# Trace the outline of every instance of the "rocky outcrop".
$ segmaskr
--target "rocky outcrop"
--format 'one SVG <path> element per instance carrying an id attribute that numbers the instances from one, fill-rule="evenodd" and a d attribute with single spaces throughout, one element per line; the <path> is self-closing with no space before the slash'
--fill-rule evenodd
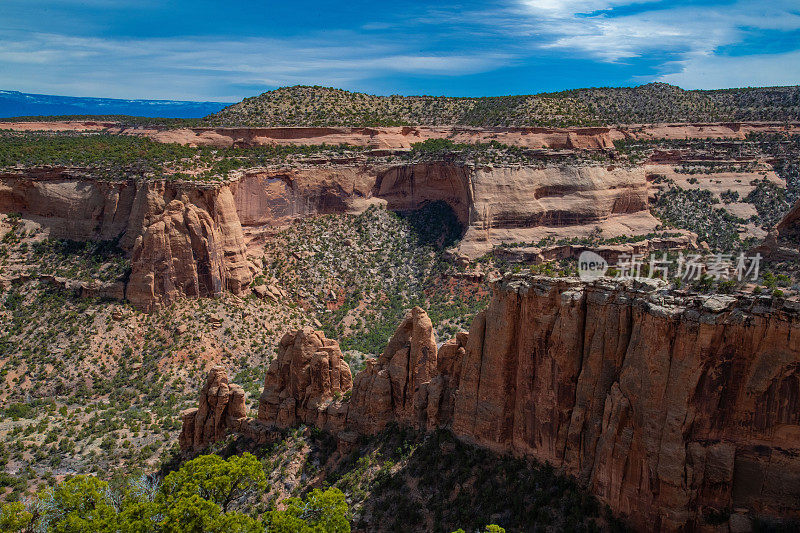
<path id="1" fill-rule="evenodd" d="M 336 430 L 343 428 L 346 412 L 341 401 L 343 396 L 352 386 L 352 378 L 349 366 L 344 360 L 338 342 L 326 338 L 323 332 L 308 327 L 287 333 L 281 340 L 277 352 L 277 356 L 270 365 L 266 375 L 264 389 L 259 401 L 259 420 L 268 421 L 283 429 L 301 423 L 312 424 L 325 429 Z"/>
<path id="2" fill-rule="evenodd" d="M 476 316 L 468 333 L 461 333 L 436 350 L 430 319 L 419 307 L 410 311 L 378 360 L 369 360 L 355 381 L 349 402 L 332 405 L 326 384 L 343 373 L 330 364 L 311 364 L 330 341 L 310 330 L 286 336 L 265 382 L 259 420 L 264 426 L 316 423 L 352 442 L 352 432 L 374 434 L 392 422 L 421 429 L 450 428 L 456 435 L 498 452 L 527 455 L 558 466 L 573 475 L 637 529 L 668 531 L 700 528 L 708 514 L 732 508 L 762 516 L 800 516 L 800 304 L 761 297 L 700 296 L 684 297 L 669 294 L 660 281 L 583 283 L 575 280 L 510 275 L 494 283 L 490 306 Z"/>
<path id="3" fill-rule="evenodd" d="M 199 450 L 211 443 L 222 439 L 232 430 L 238 430 L 246 417 L 245 392 L 239 385 L 229 383 L 227 373 L 223 367 L 217 365 L 211 369 L 199 398 L 199 407 L 187 410 L 181 413 L 183 424 L 179 440 L 180 448 L 185 449 Z"/>
<path id="4" fill-rule="evenodd" d="M 126 232 L 138 186 L 133 180 L 101 181 L 78 169 L 50 168 L 40 168 L 14 172 L 0 173 L 0 213 L 20 213 L 46 230 L 51 237 L 76 240 L 109 240 L 117 238 Z"/>
<path id="5" fill-rule="evenodd" d="M 460 248 L 468 256 L 477 257 L 491 250 L 494 245 L 504 242 L 537 241 L 546 234 L 577 235 L 603 226 L 605 236 L 646 233 L 654 230 L 659 223 L 648 211 L 648 185 L 643 168 L 585 165 L 514 166 L 482 167 L 450 162 L 432 161 L 419 163 L 371 165 L 363 164 L 329 164 L 316 167 L 285 169 L 251 169 L 240 173 L 230 186 L 234 197 L 238 216 L 244 226 L 267 226 L 284 225 L 299 217 L 332 213 L 358 213 L 375 202 L 395 211 L 413 211 L 433 202 L 443 201 L 451 207 L 465 232 Z"/>
<path id="6" fill-rule="evenodd" d="M 364 433 L 375 433 L 382 430 L 391 420 L 418 428 L 427 426 L 428 416 L 426 408 L 432 380 L 437 375 L 437 349 L 431 320 L 421 308 L 415 307 L 410 311 L 394 333 L 382 355 L 377 359 L 368 359 L 364 370 L 357 375 L 347 417 L 348 424 Z"/>
<path id="7" fill-rule="evenodd" d="M 246 257 L 242 225 L 274 227 L 287 224 L 296 218 L 328 213 L 356 213 L 377 202 L 399 212 L 418 209 L 431 202 L 444 201 L 454 210 L 465 232 L 460 248 L 469 258 L 482 255 L 501 242 L 539 241 L 538 230 L 576 234 L 609 223 L 605 236 L 653 231 L 657 223 L 647 209 L 648 185 L 642 168 L 608 168 L 600 166 L 483 167 L 441 162 L 375 166 L 329 161 L 325 165 L 286 169 L 251 169 L 240 172 L 229 184 L 208 184 L 137 179 L 97 180 L 77 169 L 32 169 L 0 175 L 0 211 L 20 213 L 41 225 L 52 237 L 79 240 L 119 240 L 120 246 L 132 256 L 132 270 L 126 297 L 140 308 L 152 309 L 182 296 L 214 296 L 225 290 L 238 294 L 246 290 L 252 278 Z"/>
<path id="8" fill-rule="evenodd" d="M 246 226 L 269 225 L 284 225 L 299 217 L 321 214 L 361 212 L 370 202 L 372 189 L 376 179 L 377 169 L 346 164 L 337 164 L 323 167 L 273 169 L 252 169 L 244 171 L 230 186 L 235 202 L 237 214 L 241 224 Z"/>
<path id="9" fill-rule="evenodd" d="M 135 235 L 131 255 L 132 269 L 126 297 L 141 308 L 149 309 L 168 303 L 181 296 L 197 297 L 218 295 L 225 289 L 237 294 L 244 291 L 252 279 L 240 226 L 230 190 L 224 187 L 208 190 L 171 191 L 163 184 L 142 184 L 134 206 L 141 208 L 133 213 L 138 215 L 141 233 L 134 232 L 126 233 L 125 238 L 129 240 Z"/>
<path id="10" fill-rule="evenodd" d="M 796 260 L 800 259 L 800 200 L 798 200 L 789 211 L 776 226 L 771 229 L 763 242 L 752 251 L 760 253 L 766 257 L 773 260 Z"/>
<path id="11" fill-rule="evenodd" d="M 561 226 L 590 224 L 600 222 L 614 215 L 634 213 L 647 210 L 647 185 L 643 169 L 632 168 L 609 168 L 597 166 L 553 166 L 545 168 L 525 167 L 495 167 L 477 168 L 439 163 L 431 163 L 395 167 L 381 174 L 376 185 L 376 196 L 387 200 L 389 209 L 402 210 L 416 209 L 426 202 L 441 200 L 449 204 L 464 225 L 476 232 L 496 228 L 521 228 L 539 226 Z"/>
<path id="12" fill-rule="evenodd" d="M 660 293 L 657 285 L 637 287 L 509 277 L 497 284 L 490 307 L 472 323 L 454 401 L 452 431 L 494 450 L 527 454 L 563 467 L 638 528 L 672 530 L 702 523 L 703 511 L 740 507 L 767 514 L 799 514 L 800 476 L 800 324 L 796 310 L 764 308 L 761 302 L 726 300 L 725 305 L 711 305 L 701 299 L 685 300 Z"/>
<path id="13" fill-rule="evenodd" d="M 116 287 L 112 293 L 122 295 L 142 309 L 151 310 L 182 296 L 215 296 L 226 290 L 239 294 L 246 290 L 252 278 L 234 199 L 228 187 L 130 179 L 102 181 L 75 169 L 32 169 L 0 175 L 0 212 L 16 212 L 38 224 L 50 237 L 77 240 L 117 240 L 121 248 L 131 256 L 131 272 L 126 286 L 120 291 Z"/>
<path id="14" fill-rule="evenodd" d="M 417 209 L 429 201 L 445 201 L 453 210 L 466 230 L 459 248 L 466 256 L 474 258 L 491 251 L 493 247 L 504 242 L 536 241 L 547 235 L 575 236 L 597 227 L 604 229 L 606 235 L 647 233 L 655 229 L 658 223 L 648 210 L 648 187 L 644 171 L 640 168 L 614 168 L 590 165 L 533 167 L 477 167 L 440 163 L 427 163 L 393 167 L 379 174 L 374 191 L 375 196 L 385 200 L 389 209 L 404 211 Z"/>

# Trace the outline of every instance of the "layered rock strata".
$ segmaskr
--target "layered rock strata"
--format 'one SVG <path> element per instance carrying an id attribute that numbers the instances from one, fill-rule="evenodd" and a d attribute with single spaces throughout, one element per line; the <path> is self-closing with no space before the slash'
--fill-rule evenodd
<path id="1" fill-rule="evenodd" d="M 800 130 L 800 125 L 794 123 L 754 122 L 645 124 L 610 127 L 573 127 L 565 128 L 531 127 L 409 126 L 385 127 L 215 127 L 160 129 L 129 127 L 114 122 L 80 121 L 0 122 L 0 129 L 19 131 L 102 131 L 112 134 L 143 136 L 159 142 L 222 147 L 272 145 L 346 144 L 391 149 L 408 148 L 414 143 L 431 139 L 451 139 L 455 142 L 468 143 L 498 141 L 508 145 L 532 148 L 577 149 L 599 150 L 612 147 L 615 140 L 632 138 L 637 139 L 663 138 L 668 139 L 745 139 L 749 133 L 775 133 L 794 134 Z"/>
<path id="2" fill-rule="evenodd" d="M 357 165 L 350 164 L 288 169 L 252 169 L 242 172 L 231 185 L 239 218 L 243 226 L 283 225 L 299 217 L 332 213 L 358 213 L 375 202 L 395 211 L 414 211 L 428 203 L 440 201 L 450 205 L 466 233 L 460 246 L 463 253 L 471 257 L 481 256 L 501 242 L 537 241 L 547 235 L 579 235 L 602 227 L 605 236 L 630 235 L 652 232 L 659 223 L 648 210 L 649 188 L 643 168 L 588 165 L 554 165 L 543 167 L 510 166 L 486 167 L 433 161 L 413 164 Z"/>
<path id="3" fill-rule="evenodd" d="M 347 164 L 291 169 L 253 169 L 240 173 L 229 183 L 208 184 L 137 179 L 98 180 L 85 170 L 46 168 L 0 174 L 0 213 L 19 213 L 41 226 L 50 237 L 77 240 L 118 240 L 121 248 L 132 257 L 132 269 L 125 296 L 139 307 L 150 310 L 182 296 L 214 296 L 226 290 L 238 294 L 245 292 L 253 276 L 247 260 L 242 225 L 268 228 L 284 225 L 299 217 L 330 213 L 358 213 L 376 202 L 396 211 L 414 210 L 437 200 L 450 205 L 466 231 L 460 249 L 470 257 L 480 256 L 500 242 L 536 241 L 545 234 L 578 234 L 602 227 L 607 235 L 647 233 L 658 225 L 647 208 L 648 186 L 642 168 L 609 168 L 598 166 L 502 167 L 486 168 L 439 162 L 411 164 L 366 166 Z"/>
<path id="4" fill-rule="evenodd" d="M 800 304 L 769 299 L 721 296 L 678 297 L 666 292 L 657 281 L 645 284 L 597 282 L 587 285 L 576 280 L 509 276 L 494 283 L 490 307 L 477 315 L 468 333 L 462 333 L 436 350 L 429 317 L 419 308 L 410 311 L 381 356 L 356 376 L 350 401 L 335 405 L 336 416 L 300 415 L 294 421 L 322 420 L 322 426 L 343 436 L 352 432 L 374 434 L 391 422 L 422 429 L 449 428 L 457 435 L 498 452 L 528 455 L 560 467 L 577 478 L 637 529 L 670 531 L 699 527 L 709 512 L 735 508 L 766 516 L 800 517 Z M 285 425 L 293 420 L 272 407 L 278 397 L 282 404 L 299 405 L 320 394 L 307 380 L 286 380 L 296 373 L 284 347 L 284 359 L 267 378 L 259 419 L 265 425 Z M 331 378 L 315 377 L 317 382 L 328 383 Z"/>
<path id="5" fill-rule="evenodd" d="M 115 240 L 131 258 L 131 273 L 122 294 L 138 307 L 148 310 L 166 304 L 181 296 L 215 296 L 226 290 L 239 294 L 246 290 L 252 278 L 234 199 L 228 187 L 130 179 L 115 181 L 98 180 L 74 170 L 62 169 L 34 169 L 23 172 L 0 174 L 0 212 L 20 214 L 38 224 L 50 237 L 77 240 Z"/>

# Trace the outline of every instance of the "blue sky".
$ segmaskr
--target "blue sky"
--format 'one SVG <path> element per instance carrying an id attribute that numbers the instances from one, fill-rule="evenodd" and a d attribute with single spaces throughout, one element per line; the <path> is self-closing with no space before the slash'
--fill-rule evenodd
<path id="1" fill-rule="evenodd" d="M 661 80 L 688 88 L 707 88 L 800 84 L 800 0 L 731 1 L 727 0 L 521 0 L 442 2 L 324 2 L 320 1 L 184 0 L 0 0 L 0 89 L 51 94 L 124 98 L 236 101 L 282 85 L 319 84 L 379 94 L 422 94 L 471 96 L 532 93 L 590 86 L 632 85 Z"/>

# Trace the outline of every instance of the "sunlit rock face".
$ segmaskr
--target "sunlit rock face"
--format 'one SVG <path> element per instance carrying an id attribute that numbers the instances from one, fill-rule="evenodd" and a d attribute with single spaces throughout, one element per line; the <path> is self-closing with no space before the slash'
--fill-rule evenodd
<path id="1" fill-rule="evenodd" d="M 564 468 L 638 529 L 672 531 L 699 525 L 708 509 L 744 508 L 770 516 L 797 516 L 800 493 L 800 317 L 791 304 L 772 308 L 759 298 L 718 296 L 679 297 L 670 295 L 659 281 L 614 283 L 509 275 L 495 282 L 490 306 L 476 316 L 470 329 L 437 348 L 429 318 L 421 308 L 410 310 L 379 358 L 366 361 L 365 369 L 356 376 L 349 402 L 332 401 L 326 387 L 344 374 L 329 362 L 315 365 L 331 342 L 310 330 L 287 334 L 267 377 L 259 417 L 262 423 L 284 426 L 299 422 L 314 423 L 328 430 L 375 434 L 391 423 L 427 430 L 445 426 L 457 435 L 497 452 L 528 455 Z"/>
<path id="2" fill-rule="evenodd" d="M 122 295 L 139 308 L 149 310 L 168 304 L 179 297 L 215 296 L 226 290 L 238 294 L 246 291 L 252 278 L 233 195 L 226 185 L 183 184 L 175 182 L 127 179 L 123 180 L 100 180 L 73 169 L 33 169 L 28 171 L 0 175 L 0 212 L 16 212 L 36 223 L 52 238 L 76 240 L 115 240 L 131 258 L 131 273 Z"/>

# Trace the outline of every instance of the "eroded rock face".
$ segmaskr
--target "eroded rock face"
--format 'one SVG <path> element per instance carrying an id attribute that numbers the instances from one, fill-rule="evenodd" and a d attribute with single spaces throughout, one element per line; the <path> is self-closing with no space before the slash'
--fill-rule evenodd
<path id="1" fill-rule="evenodd" d="M 346 412 L 342 407 L 341 397 L 352 388 L 352 377 L 348 364 L 344 361 L 338 342 L 326 338 L 323 332 L 308 327 L 285 334 L 278 347 L 277 356 L 270 365 L 265 380 L 264 390 L 260 398 L 258 419 L 285 428 L 301 423 L 312 424 L 325 429 L 334 430 L 342 429 Z"/>
<path id="2" fill-rule="evenodd" d="M 108 182 L 96 180 L 75 170 L 46 168 L 15 172 L 0 173 L 0 213 L 19 213 L 41 225 L 51 237 L 78 240 L 110 240 L 118 237 L 126 231 L 137 189 L 133 181 Z"/>
<path id="3" fill-rule="evenodd" d="M 422 308 L 416 307 L 410 310 L 393 335 L 382 355 L 376 360 L 367 360 L 365 369 L 357 375 L 346 421 L 363 433 L 375 433 L 381 431 L 391 420 L 419 428 L 425 428 L 428 424 L 427 406 L 431 380 L 437 375 L 437 350 L 431 320 Z"/>
<path id="4" fill-rule="evenodd" d="M 223 367 L 217 366 L 212 368 L 201 391 L 199 399 L 199 407 L 187 410 L 181 413 L 183 424 L 179 440 L 180 448 L 186 450 L 199 450 L 211 443 L 222 439 L 231 431 L 238 431 L 246 418 L 245 394 L 241 386 L 229 383 L 227 373 Z"/>
<path id="5" fill-rule="evenodd" d="M 331 407 L 315 408 L 326 403 L 313 379 L 327 383 L 334 374 L 326 363 L 322 378 L 314 378 L 312 359 L 328 341 L 312 331 L 287 335 L 266 378 L 260 419 L 284 426 L 303 421 L 329 429 L 374 434 L 391 422 L 422 429 L 449 427 L 456 435 L 498 452 L 528 455 L 566 469 L 638 529 L 672 531 L 699 526 L 707 509 L 740 508 L 767 515 L 798 517 L 800 492 L 800 315 L 790 306 L 772 309 L 754 298 L 708 297 L 680 298 L 664 292 L 660 281 L 585 284 L 576 280 L 510 276 L 495 283 L 490 307 L 476 316 L 468 333 L 460 333 L 437 350 L 430 320 L 421 308 L 411 309 L 380 357 L 369 361 L 356 377 L 350 402 L 335 405 L 336 423 L 332 423 Z"/>
<path id="6" fill-rule="evenodd" d="M 230 185 L 239 219 L 243 226 L 274 225 L 286 224 L 297 218 L 312 215 L 338 213 L 359 213 L 370 203 L 369 199 L 376 177 L 376 170 L 343 164 L 324 168 L 303 168 L 274 170 L 254 169 L 245 171 Z"/>
<path id="7" fill-rule="evenodd" d="M 394 166 L 379 174 L 376 181 L 374 194 L 378 197 L 386 200 L 390 210 L 405 211 L 418 209 L 427 202 L 443 201 L 451 207 L 464 228 L 470 224 L 473 202 L 471 180 L 473 173 L 472 169 L 466 166 L 434 162 L 409 165 Z"/>
<path id="8" fill-rule="evenodd" d="M 601 227 L 607 235 L 638 234 L 652 232 L 659 223 L 648 211 L 648 186 L 644 169 L 635 167 L 609 167 L 585 164 L 535 167 L 481 167 L 451 162 L 434 161 L 405 164 L 375 164 L 329 161 L 318 166 L 304 165 L 290 169 L 250 169 L 240 172 L 230 186 L 241 223 L 246 226 L 267 226 L 284 225 L 299 217 L 331 213 L 358 213 L 374 203 L 385 204 L 388 209 L 398 211 L 416 210 L 428 203 L 442 201 L 450 206 L 464 229 L 461 251 L 470 257 L 479 257 L 501 242 L 537 241 L 552 231 L 575 235 Z"/>
<path id="9" fill-rule="evenodd" d="M 39 224 L 51 237 L 78 240 L 118 240 L 120 247 L 131 255 L 131 273 L 127 284 L 120 293 L 141 309 L 151 310 L 182 296 L 214 296 L 225 290 L 238 294 L 246 290 L 252 278 L 234 199 L 228 186 L 205 187 L 159 181 L 134 180 L 100 181 L 70 169 L 34 169 L 21 173 L 0 174 L 0 212 L 17 212 Z"/>
<path id="10" fill-rule="evenodd" d="M 135 305 L 147 309 L 166 304 L 180 296 L 196 297 L 218 295 L 225 289 L 239 295 L 253 278 L 246 260 L 246 252 L 231 192 L 226 188 L 210 191 L 195 190 L 178 194 L 176 198 L 168 201 L 172 194 L 157 185 L 144 184 L 134 205 L 141 206 L 141 232 L 133 242 L 131 263 L 132 270 L 126 296 Z"/>
<path id="11" fill-rule="evenodd" d="M 656 287 L 635 288 L 596 284 L 587 286 L 576 282 L 508 278 L 496 286 L 493 301 L 473 322 L 463 359 L 452 419 L 453 432 L 495 450 L 527 454 L 566 468 L 618 513 L 627 516 L 637 528 L 673 530 L 700 522 L 703 508 L 743 507 L 771 514 L 799 514 L 800 475 L 800 321 L 795 311 L 761 309 L 745 302 L 723 306 L 678 300 L 659 294 Z"/>

